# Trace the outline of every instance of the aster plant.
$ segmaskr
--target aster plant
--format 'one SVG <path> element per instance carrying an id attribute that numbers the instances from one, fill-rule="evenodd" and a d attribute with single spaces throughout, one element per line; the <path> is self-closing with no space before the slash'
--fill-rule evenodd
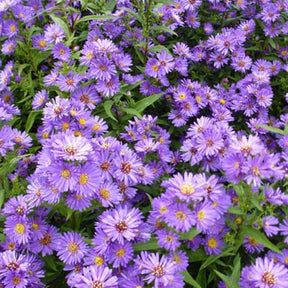
<path id="1" fill-rule="evenodd" d="M 288 65 L 288 6 L 287 1 L 143 0 L 56 1 L 52 0 L 1 0 L 0 8 L 0 287 L 31 288 L 41 287 L 110 288 L 142 287 L 169 288 L 194 287 L 267 288 L 288 287 L 287 273 L 288 251 L 287 169 L 288 125 L 287 113 L 288 91 L 287 79 Z"/>

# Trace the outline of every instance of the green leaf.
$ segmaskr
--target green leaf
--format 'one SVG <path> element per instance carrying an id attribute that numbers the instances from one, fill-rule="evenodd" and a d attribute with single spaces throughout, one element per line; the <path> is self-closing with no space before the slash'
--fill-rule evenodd
<path id="1" fill-rule="evenodd" d="M 65 33 L 67 38 L 69 38 L 71 33 L 70 32 L 67 24 L 60 18 L 55 16 L 56 15 L 50 14 L 49 13 L 50 18 L 63 29 Z"/>
<path id="2" fill-rule="evenodd" d="M 233 269 L 231 277 L 237 282 L 239 282 L 240 277 L 241 273 L 241 258 L 239 254 L 238 253 L 234 259 L 233 264 Z"/>
<path id="3" fill-rule="evenodd" d="M 152 239 L 146 242 L 142 242 L 134 244 L 133 247 L 134 251 L 138 251 L 153 250 L 158 250 L 160 249 L 158 243 L 156 239 Z"/>
<path id="4" fill-rule="evenodd" d="M 165 4 L 174 5 L 178 5 L 179 3 L 168 0 L 154 0 L 156 4 L 157 3 Z"/>
<path id="5" fill-rule="evenodd" d="M 1 208 L 4 202 L 5 196 L 5 191 L 6 190 L 2 189 L 0 191 L 0 208 Z"/>
<path id="6" fill-rule="evenodd" d="M 178 36 L 176 32 L 169 28 L 165 26 L 152 26 L 151 28 L 150 26 L 150 30 L 152 30 L 160 32 L 164 32 L 164 31 L 168 33 L 173 35 Z"/>
<path id="7" fill-rule="evenodd" d="M 213 271 L 220 277 L 218 278 L 221 278 L 229 288 L 239 288 L 239 285 L 233 281 L 227 276 L 216 270 Z"/>
<path id="8" fill-rule="evenodd" d="M 281 250 L 271 242 L 268 239 L 265 235 L 258 230 L 254 228 L 245 226 L 243 227 L 242 228 L 242 232 L 246 235 L 250 236 L 255 239 L 255 240 L 269 249 L 278 253 L 282 254 Z"/>
<path id="9" fill-rule="evenodd" d="M 108 117 L 109 117 L 115 121 L 118 122 L 117 120 L 112 113 L 112 110 L 111 109 L 114 103 L 112 100 L 106 100 L 103 105 L 105 111 Z"/>
<path id="10" fill-rule="evenodd" d="M 117 17 L 108 15 L 88 15 L 83 17 L 74 24 L 76 25 L 82 22 L 85 22 L 93 20 L 106 20 L 117 19 Z"/>
<path id="11" fill-rule="evenodd" d="M 131 15 L 135 17 L 143 26 L 144 23 L 144 19 L 138 14 L 134 11 L 130 9 L 125 7 L 121 7 L 121 10 L 123 10 L 127 12 Z"/>
<path id="12" fill-rule="evenodd" d="M 169 50 L 169 48 L 168 50 L 165 46 L 161 45 L 156 45 L 149 49 L 149 51 L 154 52 L 162 52 L 160 51 L 164 50 L 169 54 L 171 54 Z"/>
<path id="13" fill-rule="evenodd" d="M 136 116 L 140 119 L 142 119 L 142 116 L 136 109 L 132 108 L 121 108 L 122 111 L 126 113 L 131 115 Z"/>
<path id="14" fill-rule="evenodd" d="M 188 284 L 193 285 L 190 287 L 201 288 L 202 288 L 190 274 L 188 271 L 183 271 L 185 272 L 182 272 L 183 277 L 184 275 L 184 281 Z"/>
<path id="15" fill-rule="evenodd" d="M 146 97 L 139 101 L 135 103 L 132 107 L 132 108 L 136 109 L 139 113 L 143 112 L 147 107 L 151 105 L 159 99 L 164 93 L 162 92 L 163 93 L 155 94 L 151 96 Z"/>
<path id="16" fill-rule="evenodd" d="M 34 123 L 37 116 L 38 115 L 43 111 L 40 110 L 34 110 L 30 112 L 25 126 L 25 131 L 28 133 L 32 127 Z"/>
<path id="17" fill-rule="evenodd" d="M 55 258 L 51 255 L 47 255 L 44 259 L 45 263 L 47 263 L 47 264 L 53 271 L 57 271 L 60 270 L 56 267 L 55 262 L 56 264 Z"/>
<path id="18" fill-rule="evenodd" d="M 199 234 L 201 233 L 195 228 L 191 228 L 193 229 L 190 229 L 190 231 L 183 233 L 181 235 L 179 239 L 182 240 L 190 239 L 193 238 Z"/>
<path id="19" fill-rule="evenodd" d="M 200 270 L 202 270 L 209 266 L 210 265 L 218 260 L 219 258 L 224 257 L 236 255 L 235 254 L 230 252 L 234 249 L 232 248 L 230 248 L 228 249 L 219 255 L 215 256 L 217 255 L 210 255 L 202 265 L 201 264 Z"/>
<path id="20" fill-rule="evenodd" d="M 285 130 L 281 130 L 281 129 L 266 125 L 261 124 L 257 124 L 259 125 L 256 125 L 256 127 L 260 127 L 268 131 L 282 135 L 286 135 L 288 134 Z"/>

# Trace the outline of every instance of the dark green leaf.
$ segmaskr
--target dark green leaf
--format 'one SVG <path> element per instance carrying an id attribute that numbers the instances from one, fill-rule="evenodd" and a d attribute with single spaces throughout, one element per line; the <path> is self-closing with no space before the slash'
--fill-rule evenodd
<path id="1" fill-rule="evenodd" d="M 53 21 L 59 25 L 64 31 L 66 35 L 67 39 L 68 38 L 70 37 L 70 33 L 67 23 L 64 22 L 61 18 L 57 17 L 51 13 L 50 15 L 49 13 L 49 15 Z"/>
<path id="2" fill-rule="evenodd" d="M 278 253 L 282 254 L 281 250 L 271 242 L 268 239 L 265 235 L 258 230 L 254 228 L 245 226 L 241 228 L 244 234 L 249 236 L 255 239 L 255 240 L 269 249 Z"/>
<path id="3" fill-rule="evenodd" d="M 257 124 L 259 125 L 255 125 L 269 131 L 275 133 L 283 135 L 287 135 L 288 133 L 285 131 L 278 128 L 266 125 L 261 124 Z"/>
<path id="4" fill-rule="evenodd" d="M 112 110 L 111 109 L 113 105 L 114 104 L 112 100 L 106 100 L 103 105 L 105 111 L 108 117 L 109 117 L 115 121 L 118 122 L 117 120 L 112 113 Z"/>
<path id="5" fill-rule="evenodd" d="M 134 244 L 133 247 L 134 251 L 138 251 L 153 250 L 159 250 L 159 246 L 157 241 L 156 239 L 152 239 L 146 242 L 142 242 Z"/>
<path id="6" fill-rule="evenodd" d="M 159 32 L 166 32 L 173 35 L 178 36 L 176 32 L 169 28 L 165 26 L 153 26 L 149 28 L 151 29 L 149 30 L 153 30 Z"/>
<path id="7" fill-rule="evenodd" d="M 239 285 L 233 281 L 227 276 L 216 270 L 213 271 L 225 282 L 225 284 L 230 288 L 239 288 Z"/>
<path id="8" fill-rule="evenodd" d="M 126 113 L 131 115 L 136 116 L 140 119 L 142 119 L 142 115 L 135 109 L 131 108 L 121 108 L 122 111 Z"/>
<path id="9" fill-rule="evenodd" d="M 188 284 L 193 285 L 190 287 L 201 288 L 202 288 L 190 274 L 188 271 L 183 271 L 185 272 L 182 272 L 183 277 L 184 275 L 184 281 Z"/>
<path id="10" fill-rule="evenodd" d="M 190 229 L 190 231 L 183 233 L 182 234 L 180 237 L 180 240 L 184 240 L 193 238 L 199 234 L 201 233 L 195 228 L 191 228 L 193 229 Z"/>
<path id="11" fill-rule="evenodd" d="M 147 107 L 151 105 L 159 99 L 164 93 L 160 93 L 150 96 L 146 97 L 143 99 L 135 103 L 132 107 L 132 108 L 136 109 L 139 113 L 143 112 Z"/>
<path id="12" fill-rule="evenodd" d="M 34 110 L 30 112 L 25 126 L 25 131 L 28 133 L 32 127 L 34 123 L 36 118 L 41 112 L 41 110 Z"/>
<path id="13" fill-rule="evenodd" d="M 130 9 L 125 7 L 121 7 L 121 9 L 127 12 L 131 15 L 135 17 L 141 24 L 142 22 L 142 26 L 144 24 L 144 20 L 143 17 L 142 17 L 134 11 Z"/>

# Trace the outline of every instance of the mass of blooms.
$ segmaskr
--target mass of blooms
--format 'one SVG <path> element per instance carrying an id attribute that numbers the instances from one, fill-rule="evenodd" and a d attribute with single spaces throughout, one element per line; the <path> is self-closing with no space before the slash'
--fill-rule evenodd
<path id="1" fill-rule="evenodd" d="M 288 81 L 288 0 L 79 0 L 0 0 L 0 284 L 0 288 L 74 287 L 79 288 L 176 288 L 188 287 L 205 288 L 288 288 Z"/>

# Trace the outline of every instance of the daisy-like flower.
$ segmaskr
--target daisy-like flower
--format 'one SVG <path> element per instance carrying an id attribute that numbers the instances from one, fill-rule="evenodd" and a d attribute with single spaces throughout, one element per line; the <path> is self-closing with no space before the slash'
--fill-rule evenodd
<path id="1" fill-rule="evenodd" d="M 116 74 L 114 77 L 113 75 L 109 81 L 99 80 L 101 79 L 99 79 L 96 85 L 97 91 L 107 97 L 110 97 L 117 93 L 119 91 L 120 87 L 119 77 Z"/>
<path id="2" fill-rule="evenodd" d="M 113 267 L 115 268 L 122 267 L 126 267 L 129 261 L 133 259 L 133 251 L 132 244 L 129 242 L 124 242 L 124 244 L 114 243 L 111 246 L 111 250 L 110 248 L 107 260 L 111 263 L 113 263 Z"/>
<path id="3" fill-rule="evenodd" d="M 195 225 L 195 217 L 192 213 L 192 212 L 187 206 L 187 204 L 183 203 L 177 203 L 175 204 L 170 206 L 170 213 L 168 213 L 164 214 L 164 218 L 166 222 L 170 226 L 175 227 L 176 231 L 179 232 L 185 232 L 189 231 L 192 226 Z"/>
<path id="4" fill-rule="evenodd" d="M 116 68 L 112 61 L 110 60 L 106 57 L 101 57 L 91 61 L 90 67 L 89 74 L 97 79 L 99 79 L 105 81 L 109 81 L 113 75 L 114 76 L 116 73 Z"/>
<path id="5" fill-rule="evenodd" d="M 30 230 L 31 228 L 29 222 L 28 224 L 28 219 L 20 216 L 9 216 L 11 217 L 7 217 L 5 224 L 4 233 L 5 235 L 9 235 L 10 239 L 15 242 L 19 244 L 27 244 L 30 238 Z"/>
<path id="6" fill-rule="evenodd" d="M 69 161 L 86 161 L 90 153 L 91 155 L 92 153 L 92 147 L 88 140 L 86 138 L 79 136 L 77 137 L 73 134 L 69 132 L 56 136 L 52 144 L 52 148 L 51 150 L 53 153 L 56 159 L 63 159 Z"/>
<path id="7" fill-rule="evenodd" d="M 274 261 L 266 257 L 264 259 L 260 258 L 257 258 L 254 265 L 249 269 L 251 269 L 250 280 L 254 285 L 254 287 L 261 288 L 284 288 L 288 287 L 288 281 L 287 277 L 288 273 L 288 269 L 283 265 L 279 263 L 274 263 Z"/>
<path id="8" fill-rule="evenodd" d="M 205 232 L 209 231 L 210 227 L 212 227 L 215 223 L 219 217 L 217 214 L 217 213 L 214 206 L 208 202 L 205 202 L 205 203 L 198 205 L 195 207 L 196 219 L 196 226 L 197 230 Z"/>
<path id="9" fill-rule="evenodd" d="M 37 92 L 34 97 L 32 103 L 33 110 L 34 109 L 38 109 L 42 108 L 45 104 L 48 98 L 48 94 L 46 90 L 42 90 L 38 92 Z"/>
<path id="10" fill-rule="evenodd" d="M 98 187 L 101 180 L 101 175 L 99 170 L 95 169 L 94 165 L 87 162 L 82 166 L 78 169 L 79 174 L 75 189 L 81 195 L 92 195 Z"/>
<path id="11" fill-rule="evenodd" d="M 168 258 L 164 255 L 160 258 L 159 253 L 147 253 L 146 251 L 142 251 L 140 255 L 136 258 L 135 262 L 138 267 L 139 273 L 145 275 L 143 279 L 149 284 L 154 281 L 154 288 L 162 287 L 161 284 L 165 287 L 173 281 L 176 273 L 176 267 L 175 262 Z"/>
<path id="12" fill-rule="evenodd" d="M 49 167 L 49 171 L 51 174 L 51 176 L 49 176 L 49 180 L 52 185 L 60 192 L 66 192 L 66 191 L 74 189 L 75 185 L 77 182 L 77 171 L 73 164 L 69 163 L 59 162 L 55 162 Z"/>
<path id="13" fill-rule="evenodd" d="M 78 74 L 71 72 L 69 72 L 66 76 L 59 74 L 55 84 L 57 84 L 59 87 L 61 91 L 70 92 L 72 92 L 78 88 L 78 85 L 81 80 L 82 80 L 82 76 L 81 76 Z"/>
<path id="14" fill-rule="evenodd" d="M 184 172 L 184 176 L 179 173 L 177 174 L 166 182 L 164 182 L 162 186 L 166 187 L 166 192 L 173 197 L 177 197 L 180 199 L 188 202 L 192 200 L 194 201 L 201 200 L 207 195 L 207 193 L 204 189 L 204 184 L 206 183 L 199 181 L 199 177 L 196 175 L 191 174 L 193 173 Z"/>
<path id="15" fill-rule="evenodd" d="M 60 260 L 66 263 L 67 264 L 75 264 L 81 261 L 88 251 L 88 247 L 86 243 L 82 240 L 82 235 L 75 232 L 67 232 L 59 238 L 57 245 L 57 255 L 59 256 Z"/>
<path id="16" fill-rule="evenodd" d="M 117 288 L 118 286 L 118 279 L 116 276 L 112 276 L 112 270 L 107 267 L 93 265 L 93 266 L 84 267 L 83 270 L 83 275 L 78 276 L 77 278 L 77 282 L 73 285 L 77 288 L 88 288 L 86 287 L 93 288 Z"/>
<path id="17" fill-rule="evenodd" d="M 279 228 L 276 226 L 279 224 L 279 220 L 277 218 L 270 215 L 268 216 L 263 218 L 263 227 L 265 234 L 269 237 L 273 236 L 278 234 Z"/>
<path id="18" fill-rule="evenodd" d="M 117 241 L 121 244 L 123 244 L 125 239 L 129 241 L 133 240 L 141 234 L 140 227 L 139 227 L 142 223 L 142 214 L 138 208 L 133 208 L 131 209 L 126 206 L 120 206 L 115 209 L 106 211 L 101 215 L 97 226 L 103 230 L 111 241 Z"/>
<path id="19" fill-rule="evenodd" d="M 99 201 L 100 201 L 103 207 L 113 206 L 113 205 L 117 204 L 121 201 L 122 197 L 120 193 L 120 191 L 117 185 L 110 181 L 105 181 L 104 183 L 100 185 L 99 189 L 97 189 L 97 197 Z"/>
<path id="20" fill-rule="evenodd" d="M 137 155 L 131 150 L 126 148 L 126 149 L 121 152 L 117 155 L 116 156 L 113 162 L 114 166 L 114 177 L 118 178 L 117 179 L 117 180 L 122 181 L 127 185 L 131 184 L 132 185 L 137 183 L 138 181 L 138 170 L 142 165 Z"/>
<path id="21" fill-rule="evenodd" d="M 96 53 L 105 54 L 118 52 L 119 49 L 117 47 L 111 40 L 107 39 L 98 39 L 97 41 L 93 42 L 95 51 Z"/>

